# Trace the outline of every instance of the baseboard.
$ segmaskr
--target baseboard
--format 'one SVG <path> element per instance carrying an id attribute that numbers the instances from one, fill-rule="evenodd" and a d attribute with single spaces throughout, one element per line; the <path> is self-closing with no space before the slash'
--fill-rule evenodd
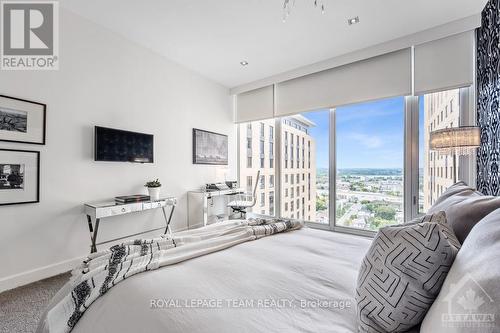
<path id="1" fill-rule="evenodd" d="M 79 264 L 80 264 L 85 257 L 80 257 L 71 259 L 61 262 L 32 270 L 2 278 L 0 278 L 0 293 L 5 291 L 29 284 L 34 282 L 48 278 L 64 273 L 73 269 Z M 175 229 L 174 233 L 187 230 L 185 226 L 184 228 Z M 200 227 L 203 226 L 201 223 Z"/>
<path id="2" fill-rule="evenodd" d="M 79 257 L 43 267 L 17 274 L 6 277 L 0 279 L 0 292 L 6 291 L 12 289 L 32 283 L 41 280 L 61 274 L 73 269 L 80 263 L 81 263 L 84 257 Z"/>

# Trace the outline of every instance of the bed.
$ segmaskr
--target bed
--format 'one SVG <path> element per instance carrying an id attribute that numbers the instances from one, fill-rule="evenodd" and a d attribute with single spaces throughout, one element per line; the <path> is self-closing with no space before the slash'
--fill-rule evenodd
<path id="1" fill-rule="evenodd" d="M 354 296 L 358 271 L 361 261 L 371 242 L 369 238 L 305 228 L 299 230 L 278 234 L 255 241 L 246 242 L 230 248 L 159 269 L 131 276 L 111 289 L 91 305 L 73 329 L 73 333 L 128 332 L 345 332 L 357 332 Z M 43 317 L 38 332 L 50 332 Z"/>

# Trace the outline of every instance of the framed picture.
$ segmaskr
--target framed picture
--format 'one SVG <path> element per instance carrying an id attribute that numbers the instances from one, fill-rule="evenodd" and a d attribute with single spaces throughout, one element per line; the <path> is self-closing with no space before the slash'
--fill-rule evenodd
<path id="1" fill-rule="evenodd" d="M 40 162 L 40 152 L 35 151 L 0 149 L 0 205 L 8 205 L 30 203 L 34 203 L 39 202 Z"/>
<path id="2" fill-rule="evenodd" d="M 216 133 L 193 128 L 193 163 L 196 164 L 221 165 L 228 165 L 228 136 L 226 135 Z"/>
<path id="3" fill-rule="evenodd" d="M 0 141 L 4 141 L 25 143 L 45 145 L 46 112 L 46 105 L 44 104 L 21 99 L 2 95 L 0 95 Z"/>

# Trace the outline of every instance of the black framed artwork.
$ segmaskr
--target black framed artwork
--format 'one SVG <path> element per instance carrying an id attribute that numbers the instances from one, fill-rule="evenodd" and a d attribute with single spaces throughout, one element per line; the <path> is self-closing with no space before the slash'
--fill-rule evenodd
<path id="1" fill-rule="evenodd" d="M 45 145 L 46 133 L 46 105 L 44 104 L 23 99 L 0 95 L 0 141 L 14 142 Z"/>
<path id="2" fill-rule="evenodd" d="M 228 136 L 226 135 L 198 129 L 193 129 L 193 164 L 220 165 L 228 165 Z"/>
<path id="3" fill-rule="evenodd" d="M 39 202 L 40 192 L 40 152 L 36 151 L 3 149 L 0 149 L 0 205 L 11 205 L 18 204 L 35 203 Z"/>

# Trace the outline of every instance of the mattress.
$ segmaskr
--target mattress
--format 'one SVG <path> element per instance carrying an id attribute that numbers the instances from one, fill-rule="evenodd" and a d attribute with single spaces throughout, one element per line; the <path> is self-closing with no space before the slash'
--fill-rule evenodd
<path id="1" fill-rule="evenodd" d="M 369 238 L 304 228 L 299 230 L 244 243 L 225 250 L 213 253 L 184 262 L 133 276 L 118 284 L 93 303 L 73 329 L 73 333 L 136 332 L 321 332 L 356 332 L 355 302 L 354 298 L 357 274 L 361 261 L 371 242 Z"/>

